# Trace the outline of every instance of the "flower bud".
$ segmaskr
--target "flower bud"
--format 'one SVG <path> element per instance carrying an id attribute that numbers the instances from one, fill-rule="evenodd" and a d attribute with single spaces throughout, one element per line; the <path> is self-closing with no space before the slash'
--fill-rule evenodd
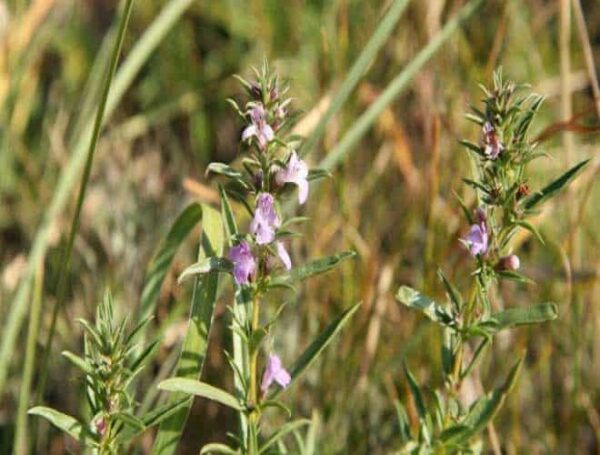
<path id="1" fill-rule="evenodd" d="M 518 256 L 512 253 L 511 255 L 500 258 L 497 267 L 499 271 L 509 270 L 510 271 L 517 271 L 520 267 L 520 260 Z"/>
<path id="2" fill-rule="evenodd" d="M 477 224 L 485 223 L 487 220 L 487 216 L 483 208 L 480 207 L 475 210 L 474 215 L 475 220 Z"/>

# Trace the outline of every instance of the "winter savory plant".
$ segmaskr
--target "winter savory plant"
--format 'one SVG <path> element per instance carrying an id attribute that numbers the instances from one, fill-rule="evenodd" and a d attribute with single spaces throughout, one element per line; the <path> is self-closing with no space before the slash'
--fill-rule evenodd
<path id="1" fill-rule="evenodd" d="M 354 252 L 346 252 L 297 265 L 290 254 L 290 245 L 301 237 L 291 228 L 307 219 L 303 217 L 286 217 L 284 207 L 305 203 L 310 195 L 310 181 L 328 176 L 327 172 L 310 169 L 296 151 L 302 139 L 291 135 L 290 99 L 285 97 L 287 89 L 265 64 L 253 83 L 238 77 L 250 99 L 242 109 L 232 100 L 228 100 L 246 124 L 240 136 L 240 148 L 245 152 L 239 170 L 222 163 L 212 163 L 206 170 L 226 180 L 220 187 L 221 212 L 205 204 L 192 203 L 178 217 L 149 265 L 140 305 L 140 323 L 127 335 L 126 322 L 114 323 L 112 300 L 108 297 L 98 308 L 95 326 L 81 319 L 85 334 L 83 357 L 66 352 L 64 356 L 83 372 L 84 389 L 89 411 L 86 418 L 78 419 L 51 408 L 39 406 L 29 410 L 30 414 L 43 417 L 93 452 L 101 455 L 124 454 L 134 439 L 150 427 L 159 425 L 152 452 L 159 455 L 174 453 L 186 422 L 193 396 L 201 396 L 233 409 L 239 414 L 239 430 L 229 445 L 214 443 L 205 446 L 200 453 L 253 454 L 287 453 L 289 442 L 304 445 L 301 430 L 312 422 L 306 419 L 290 420 L 266 436 L 263 430 L 264 411 L 270 408 L 289 420 L 293 413 L 279 398 L 317 358 L 357 310 L 358 304 L 349 308 L 332 321 L 305 349 L 294 362 L 284 362 L 275 336 L 278 319 L 285 309 L 282 293 L 295 291 L 295 285 L 312 276 L 329 271 L 341 262 L 354 256 Z M 152 392 L 144 389 L 143 406 L 138 406 L 133 382 L 152 355 L 159 339 L 143 348 L 147 323 L 158 298 L 159 291 L 178 246 L 201 219 L 203 224 L 199 261 L 186 269 L 179 278 L 180 283 L 190 278 L 194 283 L 189 322 L 173 378 L 162 381 L 158 388 L 172 393 L 166 403 L 146 413 Z M 231 276 L 235 298 L 230 308 L 231 322 L 229 328 L 233 349 L 227 353 L 236 389 L 230 392 L 200 381 L 218 292 L 219 275 Z M 247 211 L 251 220 L 246 232 L 239 232 L 230 199 Z M 223 244 L 228 245 L 228 252 L 223 256 Z"/>
<path id="2" fill-rule="evenodd" d="M 285 449 L 285 438 L 309 422 L 305 419 L 290 421 L 270 435 L 263 435 L 263 418 L 268 407 L 289 416 L 293 414 L 278 397 L 281 392 L 288 389 L 299 376 L 315 359 L 357 309 L 357 305 L 350 308 L 333 321 L 306 349 L 294 362 L 283 362 L 275 329 L 279 317 L 285 309 L 281 301 L 281 292 L 294 291 L 294 285 L 314 275 L 328 271 L 343 260 L 352 257 L 354 253 L 346 252 L 298 266 L 290 253 L 290 243 L 299 241 L 299 234 L 290 229 L 306 219 L 301 217 L 285 217 L 285 199 L 304 205 L 310 194 L 310 181 L 329 175 L 321 170 L 310 170 L 297 151 L 301 138 L 291 135 L 290 98 L 285 97 L 287 89 L 265 63 L 260 71 L 255 70 L 256 80 L 251 82 L 237 76 L 249 98 L 242 108 L 233 100 L 228 100 L 245 125 L 240 137 L 240 148 L 243 152 L 240 170 L 222 163 L 211 163 L 206 170 L 224 179 L 224 184 L 219 187 L 221 198 L 221 216 L 224 223 L 228 254 L 221 256 L 209 256 L 186 269 L 180 277 L 180 282 L 192 276 L 201 279 L 215 273 L 230 274 L 236 297 L 230 308 L 233 352 L 226 352 L 234 379 L 235 391 L 229 392 L 192 378 L 177 377 L 165 380 L 158 386 L 163 390 L 200 396 L 230 407 L 239 414 L 239 432 L 233 438 L 231 445 L 212 443 L 205 446 L 200 453 L 236 453 L 252 455 L 278 453 Z M 238 202 L 248 213 L 250 221 L 247 231 L 240 231 L 230 201 Z M 266 298 L 273 292 L 277 298 Z"/>
<path id="3" fill-rule="evenodd" d="M 441 347 L 443 389 L 434 393 L 433 402 L 429 405 L 414 377 L 406 367 L 409 386 L 418 416 L 418 430 L 411 429 L 405 408 L 397 402 L 400 432 L 403 442 L 401 453 L 421 454 L 438 453 L 481 453 L 484 445 L 479 435 L 491 422 L 517 379 L 523 359 L 516 360 L 501 386 L 469 403 L 461 400 L 461 386 L 468 380 L 474 381 L 473 375 L 495 337 L 499 332 L 525 325 L 545 322 L 557 318 L 557 306 L 553 303 L 511 307 L 502 311 L 493 311 L 494 289 L 503 279 L 529 284 L 529 279 L 519 272 L 520 260 L 514 249 L 512 241 L 518 230 L 525 229 L 543 243 L 542 237 L 528 219 L 541 205 L 569 183 L 588 161 L 581 162 L 551 183 L 536 192 L 529 188 L 527 164 L 543 155 L 528 135 L 531 123 L 543 100 L 542 96 L 524 93 L 526 87 L 504 80 L 499 69 L 494 75 L 493 89 L 481 87 L 484 93 L 484 110 L 474 109 L 467 117 L 478 126 L 481 136 L 479 143 L 462 141 L 463 145 L 473 154 L 477 164 L 476 178 L 462 180 L 476 192 L 477 208 L 469 209 L 459 198 L 469 229 L 461 241 L 472 258 L 471 285 L 466 296 L 450 282 L 441 270 L 437 272 L 448 297 L 448 302 L 437 302 L 410 287 L 402 286 L 397 293 L 397 300 L 406 306 L 420 311 L 443 330 Z"/>

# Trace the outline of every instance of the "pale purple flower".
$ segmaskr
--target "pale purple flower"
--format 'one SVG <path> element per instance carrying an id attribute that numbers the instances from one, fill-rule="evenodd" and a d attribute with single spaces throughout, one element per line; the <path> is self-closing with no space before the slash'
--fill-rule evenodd
<path id="1" fill-rule="evenodd" d="M 260 147 L 263 151 L 269 142 L 274 139 L 274 133 L 272 127 L 267 122 L 267 114 L 262 104 L 258 104 L 250 110 L 250 116 L 251 124 L 245 128 L 242 134 L 242 140 L 245 141 L 253 137 L 256 137 Z"/>
<path id="2" fill-rule="evenodd" d="M 231 248 L 229 254 L 229 258 L 233 263 L 233 274 L 235 282 L 239 285 L 247 284 L 254 273 L 256 269 L 256 262 L 253 256 L 249 245 L 245 240 L 236 245 Z"/>
<path id="3" fill-rule="evenodd" d="M 468 234 L 466 239 L 463 239 L 467 245 L 472 256 L 482 255 L 486 253 L 488 249 L 488 234 L 487 229 L 485 223 L 481 222 L 482 223 L 475 224 L 471 226 Z"/>
<path id="4" fill-rule="evenodd" d="M 276 246 L 277 254 L 287 270 L 289 270 L 292 268 L 292 264 L 291 259 L 283 243 L 283 242 L 278 241 L 275 245 Z"/>
<path id="5" fill-rule="evenodd" d="M 258 195 L 257 204 L 254 216 L 250 224 L 250 231 L 256 237 L 256 242 L 260 245 L 271 243 L 275 238 L 276 229 L 280 226 L 281 222 L 276 212 L 274 202 L 274 197 L 269 193 L 262 193 Z"/>
<path id="6" fill-rule="evenodd" d="M 490 122 L 486 122 L 483 126 L 483 135 L 484 153 L 489 159 L 495 160 L 500 154 L 504 149 L 504 147 L 499 138 L 497 132 L 495 128 Z"/>
<path id="7" fill-rule="evenodd" d="M 298 199 L 300 204 L 303 204 L 307 199 L 309 190 L 309 186 L 307 178 L 308 176 L 308 167 L 306 163 L 298 157 L 297 153 L 293 151 L 285 168 L 278 171 L 275 176 L 276 182 L 281 185 L 285 183 L 292 183 L 298 186 Z"/>
<path id="8" fill-rule="evenodd" d="M 263 376 L 261 384 L 261 389 L 264 395 L 266 394 L 270 386 L 275 382 L 283 388 L 287 387 L 291 381 L 291 376 L 282 365 L 281 359 L 275 354 L 270 354 L 268 360 Z"/>

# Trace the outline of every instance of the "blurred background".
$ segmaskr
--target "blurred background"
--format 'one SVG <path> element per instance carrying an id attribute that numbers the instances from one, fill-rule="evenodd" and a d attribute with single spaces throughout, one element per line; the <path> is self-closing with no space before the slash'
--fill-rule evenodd
<path id="1" fill-rule="evenodd" d="M 316 365 L 284 397 L 296 414 L 317 421 L 317 454 L 384 454 L 399 446 L 394 400 L 410 401 L 401 362 L 405 360 L 429 391 L 441 386 L 438 328 L 393 301 L 399 284 L 413 285 L 442 300 L 445 295 L 435 273 L 439 266 L 464 291 L 473 264 L 457 240 L 467 229 L 453 191 L 472 203 L 473 196 L 460 181 L 472 171 L 470 156 L 457 142 L 463 137 L 476 142 L 480 133 L 463 115 L 482 97 L 477 83 L 490 84 L 492 71 L 501 64 L 505 75 L 548 97 L 531 133 L 549 155 L 529 168 L 534 189 L 585 157 L 593 160 L 571 189 L 546 206 L 535 221 L 547 243 L 523 235 L 517 240 L 523 271 L 538 283 L 532 286 L 503 284 L 493 298 L 497 308 L 551 301 L 559 303 L 560 319 L 549 324 L 511 332 L 497 341 L 480 372 L 486 390 L 501 382 L 519 352 L 528 352 L 519 383 L 494 422 L 505 453 L 600 453 L 600 233 L 600 188 L 595 183 L 600 164 L 597 146 L 600 104 L 594 102 L 595 62 L 600 61 L 600 8 L 596 0 L 488 0 L 464 25 L 455 30 L 337 165 L 333 178 L 315 187 L 302 214 L 313 218 L 304 229 L 305 241 L 294 241 L 295 262 L 354 248 L 359 258 L 303 286 L 287 307 L 276 339 L 284 362 L 291 362 L 330 319 L 355 302 L 363 302 L 358 314 Z M 289 79 L 302 133 L 309 135 L 391 2 L 376 0 L 218 0 L 212 1 L 146 0 L 136 2 L 95 160 L 71 263 L 67 303 L 59 314 L 45 397 L 46 403 L 70 414 L 85 413 L 80 373 L 59 354 L 65 349 L 81 353 L 83 335 L 74 318 L 93 318 L 95 306 L 109 287 L 123 316 L 137 312 L 148 261 L 176 217 L 190 201 L 216 202 L 215 187 L 203 173 L 209 161 L 235 161 L 242 125 L 225 98 L 244 99 L 233 74 L 251 75 L 249 68 L 267 57 L 283 78 Z M 117 0 L 0 0 L 0 339 L 15 339 L 4 346 L 10 361 L 2 367 L 3 392 L 0 398 L 0 453 L 10 453 L 23 368 L 29 296 L 20 294 L 32 256 L 43 259 L 42 320 L 38 339 L 42 352 L 56 295 L 58 262 L 67 237 L 87 145 L 84 132 L 94 115 L 99 84 L 107 64 L 119 8 Z M 316 167 L 388 85 L 466 2 L 459 0 L 412 1 L 357 87 L 307 159 Z M 197 257 L 198 230 L 182 246 L 162 288 L 152 330 L 164 337 L 155 362 L 145 372 L 140 401 L 157 374 L 169 375 L 185 330 L 191 286 L 177 286 L 175 277 Z M 178 453 L 196 453 L 203 443 L 226 440 L 226 432 L 235 429 L 235 417 L 220 406 L 197 399 Z M 230 344 L 224 337 L 230 294 L 220 298 L 203 379 L 230 388 L 231 376 L 222 349 Z M 41 422 L 37 453 L 78 452 L 71 441 Z M 152 431 L 140 440 L 142 451 L 151 448 Z M 129 59 L 140 44 L 147 50 L 136 62 Z M 13 314 L 19 298 L 25 302 L 21 319 Z"/>

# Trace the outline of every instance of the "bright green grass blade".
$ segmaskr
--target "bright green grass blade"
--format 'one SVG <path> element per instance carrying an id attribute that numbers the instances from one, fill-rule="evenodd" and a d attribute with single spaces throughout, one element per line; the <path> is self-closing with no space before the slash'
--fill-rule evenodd
<path id="1" fill-rule="evenodd" d="M 219 272 L 212 272 L 195 279 L 189 324 L 178 363 L 175 376 L 196 379 L 200 377 L 204 363 L 208 344 L 208 339 L 213 317 L 218 285 Z M 224 230 L 221 217 L 218 211 L 206 205 L 202 205 L 202 223 L 203 229 L 199 259 L 223 255 L 224 235 Z M 161 455 L 170 454 L 174 452 L 184 427 L 191 404 L 190 402 L 160 424 L 152 453 Z M 184 394 L 175 393 L 170 396 L 171 402 L 180 400 Z"/>
<path id="2" fill-rule="evenodd" d="M 376 100 L 357 120 L 339 142 L 327 155 L 324 160 L 320 163 L 319 167 L 329 170 L 336 166 L 350 151 L 365 134 L 388 105 L 406 88 L 408 84 L 417 73 L 453 35 L 463 22 L 467 20 L 482 4 L 482 0 L 472 0 L 466 4 L 418 54 L 388 85 L 381 95 Z"/>
<path id="3" fill-rule="evenodd" d="M 185 208 L 183 212 L 179 215 L 172 225 L 168 233 L 155 252 L 152 259 L 149 264 L 145 279 L 145 283 L 141 299 L 139 320 L 144 320 L 153 314 L 155 309 L 162 285 L 176 253 L 178 249 L 193 229 L 202 219 L 202 208 L 200 204 L 194 202 Z"/>
<path id="4" fill-rule="evenodd" d="M 300 153 L 304 155 L 311 151 L 311 150 L 324 133 L 329 122 L 332 118 L 341 108 L 364 75 L 369 65 L 373 60 L 382 46 L 386 43 L 396 24 L 400 18 L 409 0 L 395 0 L 386 13 L 375 31 L 355 62 L 334 96 L 330 105 L 317 126 L 301 149 Z"/>
<path id="5" fill-rule="evenodd" d="M 34 265 L 45 255 L 53 224 L 62 213 L 76 182 L 77 175 L 84 164 L 86 155 L 86 147 L 90 140 L 93 128 L 91 118 L 74 144 L 72 154 L 61 175 L 48 208 L 37 232 L 28 256 L 27 270 L 20 283 L 10 308 L 10 312 L 4 328 L 0 348 L 0 396 L 3 393 L 6 379 L 15 344 L 28 308 L 28 295 L 34 272 Z M 189 6 L 192 4 L 192 0 L 172 0 L 163 9 L 133 48 L 115 76 L 111 92 L 107 100 L 105 116 L 107 118 L 112 114 L 144 64 L 153 53 L 162 40 Z"/>

